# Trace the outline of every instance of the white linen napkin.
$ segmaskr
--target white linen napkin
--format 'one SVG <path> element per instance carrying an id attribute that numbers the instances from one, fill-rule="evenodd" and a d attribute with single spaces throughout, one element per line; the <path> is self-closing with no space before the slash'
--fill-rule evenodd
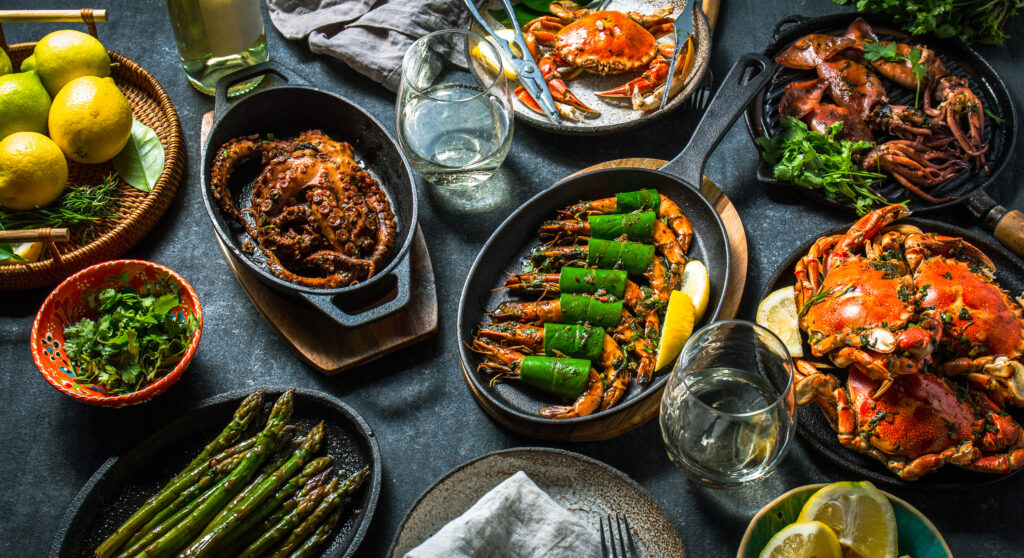
<path id="1" fill-rule="evenodd" d="M 406 554 L 405 558 L 585 558 L 600 555 L 600 544 L 596 532 L 560 506 L 534 483 L 523 471 L 519 471 L 488 492 L 467 511 L 447 524 L 426 541 Z"/>
<path id="2" fill-rule="evenodd" d="M 267 0 L 270 18 L 274 26 L 288 39 L 307 39 L 311 52 L 332 55 L 393 91 L 399 87 L 401 64 L 405 51 L 417 38 L 434 31 L 453 28 L 469 28 L 469 11 L 460 0 Z"/>

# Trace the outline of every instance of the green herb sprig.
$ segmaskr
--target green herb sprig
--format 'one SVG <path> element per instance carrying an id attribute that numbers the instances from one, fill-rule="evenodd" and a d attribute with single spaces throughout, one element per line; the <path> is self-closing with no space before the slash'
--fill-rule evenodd
<path id="1" fill-rule="evenodd" d="M 773 166 L 774 178 L 813 190 L 820 190 L 829 198 L 852 204 L 859 215 L 865 214 L 878 205 L 884 205 L 889 202 L 872 189 L 885 175 L 860 169 L 853 161 L 853 154 L 857 151 L 870 148 L 871 144 L 865 141 L 853 142 L 834 138 L 842 130 L 842 122 L 833 123 L 826 134 L 809 129 L 805 123 L 793 117 L 787 117 L 781 121 L 782 132 L 771 138 L 758 138 L 757 143 L 762 149 L 762 157 Z"/>
<path id="2" fill-rule="evenodd" d="M 832 0 L 834 4 L 845 5 L 854 4 L 858 11 L 887 14 L 905 30 L 914 35 L 933 34 L 941 38 L 957 38 L 967 43 L 1001 44 L 1009 37 L 1003 30 L 1008 19 L 1016 15 L 1018 10 L 1024 7 L 1024 0 Z"/>
<path id="3" fill-rule="evenodd" d="M 11 210 L 0 205 L 0 230 L 20 230 L 41 228 L 80 227 L 81 240 L 84 245 L 94 232 L 95 221 L 113 217 L 119 205 L 117 189 L 118 185 L 118 175 L 113 173 L 105 177 L 101 184 L 70 186 L 50 207 L 23 211 Z M 0 259 L 9 258 L 25 261 L 13 253 L 13 246 L 8 243 L 0 244 Z"/>
<path id="4" fill-rule="evenodd" d="M 117 280 L 122 286 L 86 292 L 86 303 L 100 314 L 96 320 L 85 318 L 64 329 L 64 349 L 70 361 L 78 383 L 99 385 L 109 394 L 122 394 L 136 392 L 154 381 L 180 360 L 190 344 L 192 336 L 199 324 L 195 316 L 171 312 L 182 303 L 180 291 L 169 277 L 155 282 L 146 282 L 140 293 L 127 285 L 126 273 L 119 276 L 107 278 Z"/>
<path id="5" fill-rule="evenodd" d="M 918 107 L 922 81 L 927 74 L 927 68 L 920 62 L 923 52 L 919 47 L 911 47 L 906 56 L 899 54 L 897 43 L 865 42 L 864 47 L 864 58 L 870 61 L 882 59 L 892 62 L 908 62 L 915 77 L 916 87 L 914 105 L 915 111 Z"/>

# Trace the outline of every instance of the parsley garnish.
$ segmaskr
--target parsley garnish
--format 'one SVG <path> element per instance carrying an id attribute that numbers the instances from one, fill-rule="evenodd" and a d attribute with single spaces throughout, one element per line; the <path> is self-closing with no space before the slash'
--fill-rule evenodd
<path id="1" fill-rule="evenodd" d="M 71 363 L 76 383 L 101 385 L 108 394 L 121 394 L 135 392 L 155 380 L 178 362 L 190 344 L 192 336 L 199 324 L 195 316 L 171 312 L 182 304 L 178 288 L 168 279 L 146 284 L 140 293 L 127 285 L 126 274 L 119 277 L 108 277 L 121 283 L 119 287 L 86 292 L 86 302 L 99 313 L 96 320 L 85 318 L 66 328 L 64 349 Z"/>

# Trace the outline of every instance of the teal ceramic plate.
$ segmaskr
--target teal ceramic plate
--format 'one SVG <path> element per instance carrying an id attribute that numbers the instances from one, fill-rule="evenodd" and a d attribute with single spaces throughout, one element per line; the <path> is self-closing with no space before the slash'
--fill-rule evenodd
<path id="1" fill-rule="evenodd" d="M 744 535 L 737 553 L 737 558 L 757 558 L 761 550 L 776 533 L 789 524 L 795 522 L 802 507 L 813 494 L 826 484 L 816 484 L 796 488 L 780 496 L 760 510 L 751 521 Z M 893 507 L 897 525 L 899 556 L 908 555 L 914 558 L 952 558 L 952 554 L 946 543 L 933 524 L 915 508 L 905 501 L 888 493 L 883 492 L 889 499 Z"/>

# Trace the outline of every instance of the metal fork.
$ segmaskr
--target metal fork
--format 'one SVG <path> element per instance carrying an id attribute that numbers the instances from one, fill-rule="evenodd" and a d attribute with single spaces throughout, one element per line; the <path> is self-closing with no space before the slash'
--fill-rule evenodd
<path id="1" fill-rule="evenodd" d="M 686 100 L 684 104 L 684 108 L 694 110 L 704 110 L 708 105 L 712 97 L 713 72 L 708 69 L 700 86 L 695 90 L 691 94 Z"/>
<path id="2" fill-rule="evenodd" d="M 631 533 L 627 518 L 619 513 L 599 519 L 601 535 L 602 558 L 639 558 Z M 614 518 L 615 527 L 611 526 Z"/>

